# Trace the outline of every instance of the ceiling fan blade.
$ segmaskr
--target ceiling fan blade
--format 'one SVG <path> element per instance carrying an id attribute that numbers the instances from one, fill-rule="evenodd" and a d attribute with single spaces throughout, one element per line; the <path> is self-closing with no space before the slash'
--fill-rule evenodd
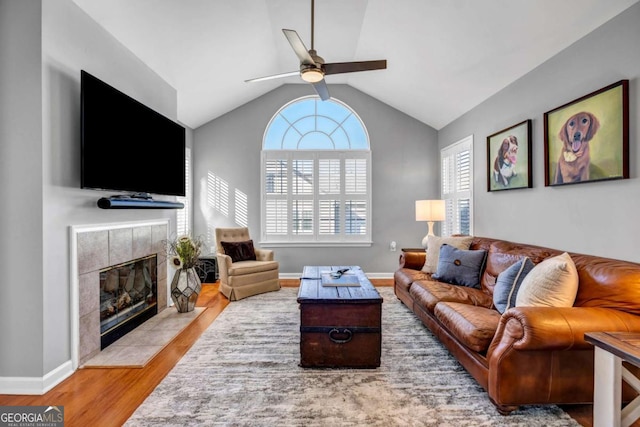
<path id="1" fill-rule="evenodd" d="M 300 75 L 300 71 L 292 71 L 290 72 L 282 73 L 274 75 L 267 76 L 256 78 L 245 80 L 245 82 L 257 82 L 281 78 L 293 76 L 298 76 Z"/>
<path id="2" fill-rule="evenodd" d="M 388 68 L 387 67 L 387 60 L 376 60 L 372 61 L 347 62 L 335 63 L 328 63 L 323 66 L 326 75 L 345 73 L 365 71 L 384 69 Z"/>
<path id="3" fill-rule="evenodd" d="M 315 90 L 322 100 L 325 101 L 329 99 L 330 97 L 329 93 L 328 88 L 324 79 L 312 84 Z"/>
<path id="4" fill-rule="evenodd" d="M 300 60 L 301 64 L 308 65 L 315 65 L 315 63 L 308 51 L 302 40 L 299 36 L 296 31 L 287 29 L 282 30 L 288 40 L 294 51 Z"/>

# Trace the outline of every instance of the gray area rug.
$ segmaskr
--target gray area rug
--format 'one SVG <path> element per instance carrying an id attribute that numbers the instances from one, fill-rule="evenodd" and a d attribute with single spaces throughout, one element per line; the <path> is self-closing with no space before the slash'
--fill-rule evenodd
<path id="1" fill-rule="evenodd" d="M 394 295 L 392 287 L 382 287 L 378 290 L 384 298 L 381 367 L 377 369 L 304 369 L 299 367 L 299 312 L 296 300 L 298 288 L 287 288 L 231 303 L 219 316 L 175 367 L 127 421 L 126 426 L 364 426 L 580 426 L 557 406 L 526 406 L 506 417 L 499 414 L 489 401 L 486 393 L 419 321 Z"/>

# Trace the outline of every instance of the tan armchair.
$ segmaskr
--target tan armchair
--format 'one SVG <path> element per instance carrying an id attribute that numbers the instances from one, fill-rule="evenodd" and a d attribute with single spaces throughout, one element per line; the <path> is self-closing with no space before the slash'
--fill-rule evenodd
<path id="1" fill-rule="evenodd" d="M 237 300 L 265 292 L 280 290 L 279 277 L 279 263 L 274 260 L 274 254 L 272 250 L 254 248 L 250 238 L 248 228 L 244 227 L 215 229 L 219 275 L 219 291 L 231 301 Z M 254 252 L 256 259 L 250 259 Z"/>

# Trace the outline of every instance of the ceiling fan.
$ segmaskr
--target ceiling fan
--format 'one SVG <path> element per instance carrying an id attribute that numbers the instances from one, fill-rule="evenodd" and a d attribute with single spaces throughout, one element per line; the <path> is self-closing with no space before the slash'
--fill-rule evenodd
<path id="1" fill-rule="evenodd" d="M 295 71 L 257 78 L 246 80 L 244 82 L 256 82 L 298 75 L 305 81 L 311 83 L 317 93 L 323 101 L 329 99 L 330 97 L 326 83 L 324 79 L 325 75 L 339 74 L 373 70 L 386 69 L 387 60 L 380 60 L 351 62 L 329 63 L 325 63 L 323 58 L 319 56 L 314 48 L 314 8 L 315 1 L 311 0 L 311 49 L 308 50 L 300 37 L 295 30 L 283 29 L 283 32 L 300 61 L 299 71 Z"/>

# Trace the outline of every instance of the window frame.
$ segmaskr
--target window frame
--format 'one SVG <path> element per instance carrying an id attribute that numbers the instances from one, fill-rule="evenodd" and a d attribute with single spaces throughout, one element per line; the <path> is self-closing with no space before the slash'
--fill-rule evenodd
<path id="1" fill-rule="evenodd" d="M 318 96 L 305 96 L 289 102 L 277 111 L 265 129 L 261 154 L 261 245 L 267 247 L 303 247 L 372 246 L 372 241 L 371 152 L 367 130 L 359 116 L 347 105 L 333 98 L 330 100 L 339 104 L 358 120 L 362 127 L 368 149 L 264 149 L 271 124 L 283 111 L 297 102 L 306 101 L 312 98 L 319 101 Z M 340 178 L 340 191 L 336 193 L 321 194 L 320 161 L 331 159 L 339 160 Z M 347 162 L 352 159 L 363 159 L 365 164 L 366 182 L 364 192 L 360 194 L 346 193 Z M 286 161 L 286 190 L 284 194 L 275 194 L 267 193 L 267 173 L 268 161 L 279 160 Z M 294 194 L 292 187 L 294 179 L 292 165 L 295 160 L 311 160 L 312 190 L 307 194 Z M 339 234 L 323 234 L 321 228 L 322 212 L 320 208 L 322 200 L 337 200 L 340 207 Z M 295 234 L 292 215 L 294 201 L 310 200 L 313 214 L 310 233 Z M 267 233 L 268 226 L 267 205 L 270 200 L 285 200 L 286 206 L 286 230 L 282 233 Z M 361 234 L 347 234 L 348 217 L 354 217 L 347 214 L 347 202 L 365 202 L 366 230 Z"/>

